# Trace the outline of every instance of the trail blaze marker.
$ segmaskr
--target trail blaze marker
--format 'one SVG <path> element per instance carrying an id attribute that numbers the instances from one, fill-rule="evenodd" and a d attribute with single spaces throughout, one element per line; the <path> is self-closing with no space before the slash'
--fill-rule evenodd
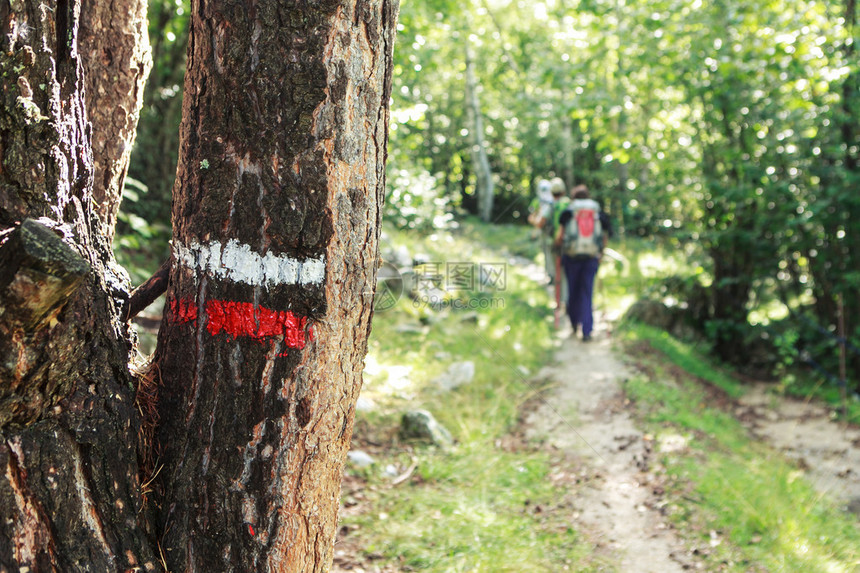
<path id="1" fill-rule="evenodd" d="M 269 288 L 284 285 L 310 286 L 323 284 L 325 277 L 325 256 L 301 260 L 270 252 L 261 256 L 248 245 L 232 239 L 226 242 L 213 241 L 203 244 L 193 241 L 187 244 L 174 243 L 173 247 L 175 263 L 213 277 L 257 287 Z M 223 332 L 234 338 L 247 337 L 258 340 L 282 336 L 286 347 L 300 349 L 304 348 L 308 340 L 313 340 L 313 333 L 306 317 L 298 316 L 289 311 L 280 311 L 249 303 L 213 299 L 205 302 L 202 309 L 205 314 L 207 331 L 213 336 Z M 201 309 L 194 299 L 171 300 L 172 317 L 178 323 L 196 323 Z"/>
<path id="2" fill-rule="evenodd" d="M 321 285 L 325 278 L 325 256 L 300 260 L 284 255 L 269 253 L 262 255 L 256 252 L 247 244 L 232 239 L 223 244 L 216 240 L 203 245 L 192 240 L 187 246 L 175 242 L 173 246 L 174 257 L 177 263 L 196 270 L 204 272 L 218 278 L 224 278 L 249 285 L 270 287 L 282 285 Z"/>
<path id="3" fill-rule="evenodd" d="M 289 311 L 277 311 L 249 303 L 215 300 L 208 300 L 203 307 L 207 318 L 206 329 L 212 337 L 223 332 L 234 338 L 245 337 L 261 340 L 268 337 L 283 336 L 287 347 L 300 349 L 304 348 L 308 340 L 313 340 L 312 327 L 308 325 L 307 318 L 298 316 Z M 192 300 L 172 300 L 171 311 L 175 321 L 179 323 L 196 322 L 199 318 L 197 304 Z"/>

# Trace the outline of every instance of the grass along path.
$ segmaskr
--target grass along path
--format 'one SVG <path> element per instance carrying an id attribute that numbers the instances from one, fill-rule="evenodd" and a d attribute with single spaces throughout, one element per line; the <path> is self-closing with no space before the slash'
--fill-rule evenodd
<path id="1" fill-rule="evenodd" d="M 656 454 L 650 471 L 659 477 L 666 493 L 662 511 L 703 561 L 706 570 L 745 572 L 751 571 L 860 572 L 860 530 L 856 514 L 846 513 L 845 503 L 839 503 L 832 481 L 820 480 L 810 466 L 798 462 L 806 444 L 762 441 L 749 429 L 783 421 L 780 404 L 789 401 L 772 395 L 765 408 L 757 388 L 742 387 L 690 347 L 672 339 L 665 333 L 639 325 L 625 329 L 623 347 L 634 372 L 623 387 L 642 426 L 652 437 Z M 798 415 L 788 423 L 796 430 L 802 427 L 803 419 L 820 422 L 820 406 L 792 404 L 790 410 Z M 827 432 L 818 433 L 818 449 L 825 449 L 844 431 L 832 421 Z M 856 442 L 842 451 L 842 463 L 850 463 L 858 446 Z M 787 439 L 794 434 L 783 424 Z"/>
<path id="2" fill-rule="evenodd" d="M 547 363 L 559 341 L 554 339 L 547 291 L 535 280 L 538 267 L 523 267 L 522 257 L 533 260 L 538 246 L 521 227 L 488 226 L 467 222 L 454 233 L 439 232 L 423 240 L 415 235 L 391 231 L 388 240 L 431 263 L 428 268 L 446 271 L 450 262 L 467 269 L 490 263 L 506 264 L 505 284 L 492 292 L 477 286 L 472 290 L 450 291 L 450 303 L 436 308 L 404 296 L 395 307 L 375 316 L 360 410 L 358 414 L 352 447 L 370 454 L 375 462 L 367 467 L 348 466 L 343 489 L 340 532 L 335 549 L 334 572 L 461 571 L 559 572 L 596 570 L 600 565 L 591 548 L 569 521 L 577 480 L 557 453 L 532 447 L 516 434 L 522 405 L 535 396 L 534 374 Z M 401 440 L 397 433 L 402 412 L 418 408 L 429 410 L 454 436 L 455 447 L 445 449 Z M 471 381 L 447 391 L 435 380 L 454 363 L 472 361 L 475 374 Z M 504 247 L 487 248 L 487 243 Z"/>
<path id="3" fill-rule="evenodd" d="M 821 495 L 829 497 L 842 509 L 860 515 L 860 429 L 834 420 L 833 412 L 821 404 L 796 398 L 774 395 L 767 384 L 760 383 L 752 387 L 739 399 L 735 414 L 751 433 L 785 454 L 787 458 L 794 461 Z"/>
<path id="4" fill-rule="evenodd" d="M 694 569 L 713 571 L 793 571 L 860 572 L 860 529 L 857 521 L 860 456 L 860 429 L 839 425 L 824 406 L 769 394 L 762 385 L 742 385 L 686 345 L 655 329 L 628 325 L 616 346 L 627 355 L 623 364 L 611 350 L 610 339 L 604 333 L 589 344 L 567 337 L 553 364 L 540 374 L 557 385 L 527 417 L 528 435 L 582 461 L 587 479 L 575 497 L 572 524 L 612 566 L 625 573 L 673 572 Z"/>

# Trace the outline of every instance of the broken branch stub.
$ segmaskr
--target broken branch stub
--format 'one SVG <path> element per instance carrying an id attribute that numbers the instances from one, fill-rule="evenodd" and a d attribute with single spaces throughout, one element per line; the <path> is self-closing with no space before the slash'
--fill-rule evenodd
<path id="1" fill-rule="evenodd" d="M 0 294 L 2 298 L 1 319 L 5 330 L 22 330 L 26 335 L 39 329 L 56 316 L 70 296 L 77 288 L 90 269 L 89 264 L 49 228 L 34 220 L 28 218 L 14 231 L 0 248 Z"/>

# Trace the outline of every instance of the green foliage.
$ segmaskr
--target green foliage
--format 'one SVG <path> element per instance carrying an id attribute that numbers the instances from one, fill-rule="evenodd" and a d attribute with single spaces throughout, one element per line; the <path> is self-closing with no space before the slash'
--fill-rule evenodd
<path id="1" fill-rule="evenodd" d="M 799 357 L 799 353 L 797 349 L 797 344 L 799 340 L 799 333 L 795 330 L 788 330 L 774 338 L 774 346 L 777 351 L 779 359 L 777 365 L 777 372 L 782 375 L 781 378 L 791 376 L 790 371 L 797 361 Z"/>
<path id="2" fill-rule="evenodd" d="M 645 340 L 656 350 L 660 351 L 674 364 L 682 368 L 691 375 L 702 379 L 724 391 L 729 397 L 736 398 L 743 394 L 743 388 L 739 381 L 711 362 L 706 362 L 696 350 L 691 346 L 675 339 L 665 332 L 645 325 L 630 325 L 629 330 L 635 338 Z"/>
<path id="3" fill-rule="evenodd" d="M 533 180 L 559 174 L 569 182 L 585 182 L 598 192 L 620 229 L 643 236 L 662 236 L 701 243 L 710 260 L 703 265 L 714 280 L 709 288 L 713 313 L 707 330 L 722 358 L 744 362 L 748 314 L 779 300 L 786 305 L 815 297 L 817 320 L 826 325 L 836 324 L 835 297 L 860 288 L 858 269 L 860 200 L 853 191 L 858 175 L 860 97 L 851 24 L 856 17 L 841 6 L 810 2 L 701 3 L 690 0 L 661 0 L 645 2 L 514 3 L 403 3 L 395 76 L 392 159 L 395 166 L 410 162 L 433 175 L 452 204 L 474 209 L 463 98 L 463 53 L 468 42 L 478 53 L 482 105 L 499 194 L 497 216 L 522 220 Z M 850 315 L 860 315 L 860 302 L 847 303 Z"/>
<path id="4" fill-rule="evenodd" d="M 143 183 L 130 177 L 126 177 L 123 193 L 123 207 L 119 212 L 114 244 L 118 262 L 128 270 L 134 286 L 141 284 L 151 277 L 164 260 L 169 256 L 170 227 L 158 221 L 152 222 L 134 213 L 135 207 L 145 200 L 149 191 Z"/>
<path id="5" fill-rule="evenodd" d="M 401 228 L 413 229 L 419 231 L 427 231 L 437 228 L 444 228 L 449 225 L 453 218 L 449 205 L 451 200 L 443 195 L 435 177 L 425 171 L 413 171 L 402 169 L 397 171 L 390 170 L 387 179 L 385 210 L 386 221 Z"/>
<path id="6" fill-rule="evenodd" d="M 129 272 L 135 285 L 147 280 L 169 255 L 171 196 L 177 164 L 179 132 L 190 6 L 189 0 L 152 0 L 149 5 L 149 35 L 152 51 L 153 67 L 144 91 L 144 101 L 124 189 L 115 240 L 115 250 L 119 261 Z"/>
<path id="7" fill-rule="evenodd" d="M 601 199 L 620 233 L 664 240 L 697 253 L 696 263 L 708 277 L 708 336 L 720 357 L 743 365 L 748 358 L 749 323 L 773 320 L 770 309 L 809 310 L 826 329 L 837 324 L 837 299 L 844 297 L 845 317 L 860 317 L 860 262 L 860 194 L 855 193 L 860 177 L 860 97 L 854 3 L 773 0 L 705 3 L 695 0 L 512 2 L 409 1 L 401 5 L 394 65 L 386 216 L 399 226 L 428 230 L 463 209 L 474 213 L 477 207 L 465 97 L 465 48 L 475 52 L 481 109 L 496 191 L 494 221 L 525 221 L 536 179 L 559 175 L 570 185 L 583 182 Z M 150 191 L 124 206 L 123 236 L 144 225 L 167 224 L 175 169 L 189 8 L 186 0 L 153 0 L 149 11 L 154 63 L 129 172 Z M 860 380 L 860 357 L 849 360 L 850 380 Z"/>
<path id="8" fill-rule="evenodd" d="M 806 400 L 815 399 L 830 405 L 834 412 L 839 415 L 839 419 L 849 424 L 860 425 L 860 399 L 854 394 L 843 395 L 840 387 L 830 382 L 818 373 L 801 370 L 793 370 L 780 379 L 779 390 L 787 395 Z"/>
<path id="9" fill-rule="evenodd" d="M 153 67 L 144 92 L 144 101 L 129 167 L 129 176 L 143 184 L 149 191 L 131 204 L 126 202 L 121 208 L 151 222 L 169 226 L 171 197 L 178 155 L 179 127 L 180 123 L 190 8 L 190 0 L 151 0 L 149 7 L 149 34 L 152 50 Z"/>

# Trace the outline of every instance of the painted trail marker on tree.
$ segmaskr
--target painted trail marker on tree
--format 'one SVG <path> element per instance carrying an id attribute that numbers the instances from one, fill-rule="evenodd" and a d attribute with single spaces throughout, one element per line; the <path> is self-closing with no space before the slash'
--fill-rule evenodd
<path id="1" fill-rule="evenodd" d="M 278 311 L 250 303 L 218 300 L 207 300 L 203 308 L 207 319 L 206 328 L 209 334 L 213 336 L 223 332 L 234 338 L 245 337 L 261 340 L 269 337 L 284 336 L 284 341 L 287 347 L 292 348 L 303 349 L 308 341 L 313 340 L 313 330 L 306 317 L 296 315 L 290 311 Z M 196 323 L 199 317 L 199 310 L 196 301 L 188 299 L 171 301 L 171 311 L 174 321 L 179 324 Z"/>
<path id="2" fill-rule="evenodd" d="M 262 256 L 247 245 L 232 239 L 223 244 L 218 241 L 212 241 L 206 244 L 191 242 L 187 245 L 173 244 L 175 260 L 187 267 L 218 277 L 253 286 L 273 287 L 273 286 L 294 284 L 306 286 L 322 284 L 325 278 L 325 256 L 301 260 L 285 255 L 278 255 L 270 252 Z"/>
<path id="3" fill-rule="evenodd" d="M 233 239 L 223 244 L 217 240 L 204 244 L 191 241 L 188 245 L 174 244 L 174 256 L 177 263 L 194 270 L 219 278 L 256 287 L 274 287 L 284 285 L 314 285 L 322 283 L 325 277 L 325 260 L 323 256 L 302 260 L 285 255 L 278 255 L 270 252 L 264 255 L 257 253 L 248 245 Z M 275 310 L 255 303 L 212 299 L 199 306 L 197 301 L 189 299 L 172 300 L 170 306 L 174 322 L 179 324 L 192 323 L 196 324 L 201 310 L 206 315 L 206 330 L 212 337 L 223 332 L 233 338 L 247 337 L 261 341 L 266 338 L 283 336 L 287 348 L 303 349 L 308 341 L 313 339 L 312 329 L 306 317 L 294 314 L 291 310 Z"/>

